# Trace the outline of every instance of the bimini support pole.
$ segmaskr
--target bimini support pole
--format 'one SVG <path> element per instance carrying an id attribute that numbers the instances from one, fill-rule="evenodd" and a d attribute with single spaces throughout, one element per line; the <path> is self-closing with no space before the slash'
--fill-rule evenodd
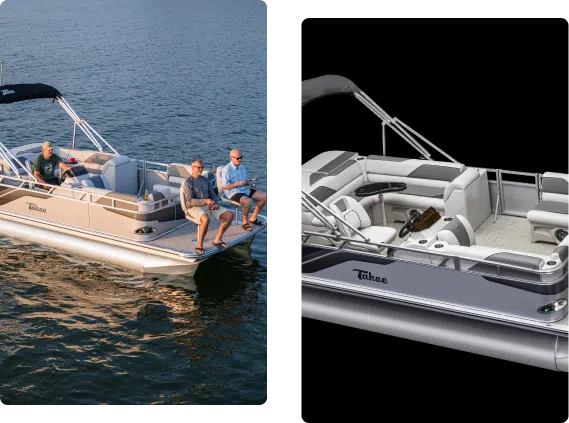
<path id="1" fill-rule="evenodd" d="M 74 121 L 75 126 L 78 126 L 89 139 L 98 149 L 99 151 L 103 151 L 102 147 L 98 140 L 102 141 L 108 147 L 116 154 L 119 154 L 97 131 L 93 129 L 91 125 L 84 120 L 80 118 L 63 97 L 56 97 L 56 99 L 60 105 L 70 116 Z M 75 145 L 75 127 L 74 129 L 73 146 Z"/>
<path id="2" fill-rule="evenodd" d="M 384 155 L 386 147 L 385 132 L 385 125 L 389 126 L 393 130 L 422 154 L 427 159 L 432 160 L 430 153 L 412 136 L 414 135 L 447 158 L 452 162 L 459 163 L 455 159 L 413 129 L 402 121 L 396 117 L 392 118 L 366 94 L 362 91 L 354 94 L 357 99 L 375 114 L 383 120 L 383 143 Z"/>

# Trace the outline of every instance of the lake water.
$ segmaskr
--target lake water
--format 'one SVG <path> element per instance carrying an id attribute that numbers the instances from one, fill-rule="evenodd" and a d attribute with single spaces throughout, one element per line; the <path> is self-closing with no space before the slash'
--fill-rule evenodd
<path id="1" fill-rule="evenodd" d="M 149 403 L 260 404 L 266 400 L 266 231 L 257 235 L 250 249 L 228 251 L 205 262 L 193 277 L 159 277 L 143 275 L 0 236 L 0 398 L 4 404 L 145 404 Z M 207 168 L 227 163 L 231 147 L 241 149 L 250 176 L 258 177 L 257 187 L 266 192 L 266 5 L 259 0 L 197 0 L 76 2 L 67 0 L 6 0 L 0 7 L 0 60 L 4 61 L 3 84 L 43 82 L 59 89 L 71 106 L 122 154 L 159 162 L 186 162 L 202 157 Z M 0 111 L 0 141 L 9 147 L 48 140 L 59 146 L 70 146 L 73 127 L 71 118 L 52 100 L 37 100 L 4 106 Z M 78 146 L 88 146 L 86 137 L 79 135 Z"/>

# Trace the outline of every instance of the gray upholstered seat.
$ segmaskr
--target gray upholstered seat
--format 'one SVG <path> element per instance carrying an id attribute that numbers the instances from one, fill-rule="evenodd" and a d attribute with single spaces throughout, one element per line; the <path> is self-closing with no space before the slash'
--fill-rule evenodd
<path id="1" fill-rule="evenodd" d="M 138 193 L 138 184 L 137 161 L 126 156 L 122 155 L 105 162 L 102 168 L 102 175 L 108 179 L 112 191 L 134 195 Z"/>
<path id="2" fill-rule="evenodd" d="M 364 237 L 368 238 L 373 243 L 390 243 L 396 238 L 396 231 L 394 228 L 379 226 L 373 226 L 370 217 L 362 206 L 354 199 L 350 197 L 342 196 L 330 203 L 330 209 L 341 217 L 352 226 L 360 231 Z M 338 220 L 337 225 L 344 236 L 359 241 L 364 241 L 361 236 L 354 232 L 351 228 Z M 351 243 L 350 246 L 359 249 L 367 250 L 378 253 L 382 248 L 372 245 L 357 243 Z"/>
<path id="3" fill-rule="evenodd" d="M 103 175 L 96 175 L 89 178 L 82 179 L 80 182 L 80 185 L 86 187 L 92 187 L 112 191 L 110 183 L 108 179 Z"/>
<path id="4" fill-rule="evenodd" d="M 545 172 L 542 178 L 542 200 L 527 214 L 527 218 L 530 223 L 530 232 L 532 242 L 542 241 L 559 243 L 567 233 L 568 226 L 568 175 L 549 172 Z"/>

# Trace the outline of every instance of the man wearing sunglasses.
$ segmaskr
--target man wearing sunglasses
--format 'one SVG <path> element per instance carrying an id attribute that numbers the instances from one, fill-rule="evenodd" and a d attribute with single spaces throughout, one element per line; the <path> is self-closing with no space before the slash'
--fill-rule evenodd
<path id="1" fill-rule="evenodd" d="M 44 142 L 42 145 L 42 152 L 34 161 L 32 170 L 35 177 L 40 182 L 53 185 L 59 185 L 59 180 L 55 175 L 55 171 L 57 166 L 61 167 L 64 171 L 70 168 L 64 163 L 58 155 L 53 153 L 53 147 L 51 142 Z"/>
<path id="2" fill-rule="evenodd" d="M 230 152 L 230 163 L 222 169 L 221 174 L 222 187 L 224 191 L 225 196 L 233 201 L 241 203 L 243 216 L 242 226 L 245 231 L 252 231 L 250 224 L 262 226 L 264 224 L 257 219 L 257 214 L 261 212 L 267 201 L 267 194 L 259 190 L 253 189 L 250 186 L 245 167 L 242 163 L 243 156 L 239 150 L 235 149 Z M 249 220 L 248 218 L 249 211 L 252 205 L 252 200 L 258 201 Z"/>
<path id="3" fill-rule="evenodd" d="M 220 198 L 213 190 L 207 179 L 201 175 L 203 168 L 203 164 L 202 160 L 197 159 L 192 162 L 191 175 L 182 183 L 180 189 L 181 205 L 188 219 L 199 224 L 199 228 L 197 240 L 196 253 L 201 255 L 204 251 L 203 246 L 203 242 L 208 229 L 210 219 L 210 215 L 217 219 L 222 221 L 215 238 L 213 242 L 214 247 L 227 248 L 227 246 L 221 238 L 230 225 L 234 217 L 234 213 L 218 205 Z"/>

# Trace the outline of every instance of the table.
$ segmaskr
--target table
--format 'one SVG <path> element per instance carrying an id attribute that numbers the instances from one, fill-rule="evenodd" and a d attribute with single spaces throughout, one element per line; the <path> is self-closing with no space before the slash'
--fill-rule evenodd
<path id="1" fill-rule="evenodd" d="M 366 197 L 378 194 L 382 213 L 383 225 L 387 227 L 387 221 L 385 211 L 383 195 L 386 193 L 399 192 L 403 191 L 407 189 L 407 184 L 400 182 L 375 182 L 364 185 L 360 187 L 355 190 L 355 195 L 359 197 Z"/>

